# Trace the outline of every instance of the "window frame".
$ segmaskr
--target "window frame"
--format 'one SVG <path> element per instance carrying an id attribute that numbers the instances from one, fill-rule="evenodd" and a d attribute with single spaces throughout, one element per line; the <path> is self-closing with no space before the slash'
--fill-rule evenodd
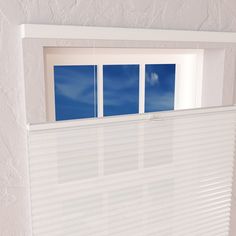
<path id="1" fill-rule="evenodd" d="M 139 114 L 143 114 L 145 111 L 145 64 L 176 64 L 175 85 L 175 94 L 174 109 L 179 109 L 196 108 L 201 106 L 202 85 L 203 73 L 203 63 L 204 49 L 178 49 L 128 48 L 48 48 L 44 48 L 44 49 L 45 71 L 46 103 L 46 111 L 47 121 L 55 121 L 55 110 L 54 75 L 54 65 L 97 65 L 97 117 L 103 117 L 103 65 L 112 65 L 139 64 Z M 185 82 L 188 86 L 183 86 Z M 192 67 L 192 71 L 188 70 Z M 191 77 L 189 73 L 193 74 Z"/>

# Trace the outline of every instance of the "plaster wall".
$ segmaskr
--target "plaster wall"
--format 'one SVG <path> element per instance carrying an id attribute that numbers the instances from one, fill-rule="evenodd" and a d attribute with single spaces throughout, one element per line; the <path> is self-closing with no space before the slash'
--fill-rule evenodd
<path id="1" fill-rule="evenodd" d="M 236 4 L 235 0 L 160 0 L 69 0 L 46 0 L 42 1 L 36 0 L 0 0 L 0 120 L 0 236 L 27 236 L 31 234 L 31 226 L 29 214 L 30 206 L 28 196 L 27 159 L 27 150 L 25 126 L 26 125 L 25 90 L 23 76 L 23 68 L 21 42 L 17 25 L 24 23 L 65 24 L 95 26 L 132 27 L 166 29 L 198 30 L 221 31 L 227 31 L 236 32 Z M 235 57 L 231 56 L 225 66 L 225 71 L 231 71 L 227 80 L 224 84 L 224 103 L 229 104 L 233 102 L 233 98 L 232 94 L 234 85 L 235 72 L 230 70 L 235 64 Z M 232 220 L 236 222 L 236 190 L 234 196 Z M 236 224 L 232 224 L 232 236 L 236 234 Z M 235 55 L 234 49 L 229 49 L 230 54 Z"/>
<path id="2" fill-rule="evenodd" d="M 21 236 L 30 235 L 28 186 L 27 169 L 26 140 L 26 134 L 25 123 L 26 125 L 25 112 L 24 83 L 23 79 L 21 55 L 21 44 L 19 36 L 19 31 L 16 25 L 11 23 L 6 15 L 0 10 L 0 236 Z"/>

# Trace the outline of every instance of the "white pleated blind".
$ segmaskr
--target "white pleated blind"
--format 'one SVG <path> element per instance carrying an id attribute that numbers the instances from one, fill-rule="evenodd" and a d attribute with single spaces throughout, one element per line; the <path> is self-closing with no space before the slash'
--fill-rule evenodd
<path id="1" fill-rule="evenodd" d="M 231 198 L 233 163 L 235 148 L 235 135 L 236 113 L 235 107 L 228 107 L 178 112 L 149 114 L 78 121 L 70 121 L 44 125 L 30 125 L 29 130 L 29 154 L 32 212 L 33 230 L 34 236 L 228 236 Z"/>

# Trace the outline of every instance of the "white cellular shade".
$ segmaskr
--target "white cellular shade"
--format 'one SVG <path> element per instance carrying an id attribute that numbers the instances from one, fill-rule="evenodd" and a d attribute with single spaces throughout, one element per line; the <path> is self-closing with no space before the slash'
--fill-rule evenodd
<path id="1" fill-rule="evenodd" d="M 236 112 L 235 107 L 224 108 L 204 109 L 193 111 L 184 111 L 127 116 L 116 118 L 104 118 L 91 120 L 67 122 L 45 125 L 32 125 L 29 129 L 29 149 L 31 194 L 33 229 L 34 236 L 163 236 L 224 236 L 228 235 L 231 200 L 232 177 L 235 146 L 235 134 Z"/>

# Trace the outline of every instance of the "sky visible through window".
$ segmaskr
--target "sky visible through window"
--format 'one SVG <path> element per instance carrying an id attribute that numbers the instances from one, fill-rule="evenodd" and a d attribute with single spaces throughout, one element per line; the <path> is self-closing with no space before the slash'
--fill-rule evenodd
<path id="1" fill-rule="evenodd" d="M 151 112 L 160 111 L 173 110 L 174 108 L 174 103 L 175 81 L 175 64 L 149 64 L 145 65 L 145 112 Z"/>
<path id="2" fill-rule="evenodd" d="M 54 77 L 55 95 L 55 99 L 56 121 L 63 120 L 96 117 L 97 115 L 97 66 L 91 65 L 81 65 L 75 66 L 54 66 Z"/>
<path id="3" fill-rule="evenodd" d="M 104 110 L 104 116 L 118 115 L 129 114 L 133 114 L 138 113 L 139 105 L 139 65 L 103 65 L 103 76 Z"/>
<path id="4" fill-rule="evenodd" d="M 97 117 L 97 65 L 63 65 L 61 66 L 54 66 L 55 105 L 56 114 L 55 115 L 57 121 L 64 120 Z M 127 64 L 125 65 L 103 65 L 103 94 L 104 116 L 120 115 L 127 114 L 134 114 L 139 112 L 139 64 Z M 175 75 L 175 64 L 145 64 L 145 112 L 150 112 L 170 110 L 174 109 Z"/>

